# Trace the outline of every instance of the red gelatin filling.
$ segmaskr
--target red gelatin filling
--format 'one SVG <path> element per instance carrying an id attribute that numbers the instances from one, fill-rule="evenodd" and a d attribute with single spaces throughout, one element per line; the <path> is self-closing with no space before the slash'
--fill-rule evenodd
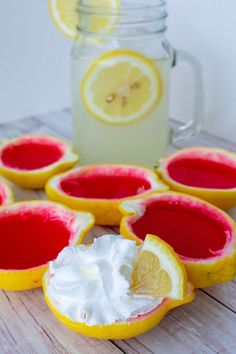
<path id="1" fill-rule="evenodd" d="M 1 244 L 0 251 L 0 269 L 15 269 L 17 270 L 30 268 L 48 263 L 48 261 L 55 259 L 60 251 L 66 246 L 68 246 L 71 233 L 66 224 L 66 219 L 65 223 L 55 216 L 55 211 L 50 218 L 50 211 L 46 209 L 39 212 L 31 211 L 19 211 L 15 213 L 8 213 L 0 215 L 0 240 Z"/>
<path id="2" fill-rule="evenodd" d="M 31 139 L 33 140 L 26 139 L 9 145 L 4 148 L 1 155 L 1 159 L 4 164 L 9 167 L 18 169 L 23 170 L 34 170 L 45 167 L 54 163 L 60 159 L 63 155 L 63 150 L 61 146 L 55 142 L 48 139 Z"/>
<path id="3" fill-rule="evenodd" d="M 172 203 L 165 200 L 158 200 L 148 206 L 143 216 L 130 225 L 134 233 L 143 240 L 148 233 L 153 234 L 158 236 L 171 245 L 179 255 L 189 258 L 205 259 L 215 255 L 219 255 L 222 249 L 225 245 L 228 237 L 233 234 L 231 228 L 224 219 L 220 219 L 218 215 L 214 215 L 214 212 L 211 213 L 200 205 L 192 207 L 187 203 L 178 202 Z"/>
<path id="4" fill-rule="evenodd" d="M 236 188 L 236 167 L 226 163 L 209 160 L 205 159 L 195 158 L 182 158 L 171 161 L 168 166 L 168 172 L 171 178 L 176 181 L 184 185 L 202 188 L 208 188 L 225 189 Z"/>
<path id="5" fill-rule="evenodd" d="M 104 175 L 97 173 L 83 173 L 75 175 L 70 176 L 61 181 L 60 186 L 63 191 L 67 194 L 74 197 L 85 198 L 108 199 L 119 199 L 131 196 L 137 195 L 151 189 L 151 185 L 144 177 L 130 174 L 130 173 L 126 175 L 122 170 L 119 176 L 116 171 L 112 176 L 112 174 L 108 175 L 104 174 Z"/>

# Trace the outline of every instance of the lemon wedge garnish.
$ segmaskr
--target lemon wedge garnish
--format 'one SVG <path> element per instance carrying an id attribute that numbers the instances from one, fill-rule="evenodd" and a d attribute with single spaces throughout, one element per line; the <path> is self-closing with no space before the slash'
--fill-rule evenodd
<path id="1" fill-rule="evenodd" d="M 49 0 L 49 11 L 53 22 L 58 29 L 60 31 L 66 36 L 71 39 L 75 39 L 80 22 L 78 7 L 79 0 Z M 87 30 L 93 32 L 100 32 L 104 31 L 108 29 L 110 25 L 114 24 L 114 19 L 110 15 L 113 9 L 119 8 L 120 0 L 100 0 L 98 3 L 98 0 L 87 0 L 85 6 L 91 9 L 93 7 L 97 7 L 101 8 L 101 13 L 95 16 L 87 14 L 83 17 L 87 23 L 83 22 Z M 93 13 L 93 10 L 90 11 Z"/>
<path id="2" fill-rule="evenodd" d="M 184 267 L 172 248 L 158 237 L 150 235 L 147 236 L 140 252 L 135 262 L 132 278 L 133 282 L 132 288 L 133 292 L 137 294 L 161 297 L 167 297 L 180 300 L 184 299 L 186 288 L 186 273 Z"/>
<path id="3" fill-rule="evenodd" d="M 159 72 L 153 61 L 136 52 L 125 50 L 114 50 L 103 55 L 94 62 L 88 71 L 82 83 L 81 89 L 82 99 L 87 110 L 95 117 L 108 124 L 128 124 L 144 117 L 157 106 L 161 96 L 161 80 Z"/>

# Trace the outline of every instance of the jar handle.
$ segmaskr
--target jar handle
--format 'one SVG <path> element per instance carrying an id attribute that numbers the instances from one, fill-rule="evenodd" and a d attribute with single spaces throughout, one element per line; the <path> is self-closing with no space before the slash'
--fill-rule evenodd
<path id="1" fill-rule="evenodd" d="M 175 143 L 181 140 L 191 137 L 195 135 L 200 131 L 202 123 L 203 118 L 204 106 L 204 94 L 203 83 L 202 70 L 201 65 L 197 59 L 192 55 L 183 51 L 175 50 L 173 52 L 173 67 L 174 67 L 180 64 L 186 64 L 192 69 L 194 81 L 194 104 L 193 115 L 192 119 L 188 122 L 184 124 L 173 130 L 172 141 Z"/>

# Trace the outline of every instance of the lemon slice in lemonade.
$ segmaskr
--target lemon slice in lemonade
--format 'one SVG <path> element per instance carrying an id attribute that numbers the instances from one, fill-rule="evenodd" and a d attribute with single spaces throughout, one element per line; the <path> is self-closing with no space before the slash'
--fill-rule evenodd
<path id="1" fill-rule="evenodd" d="M 52 20 L 57 28 L 65 35 L 73 40 L 76 37 L 77 29 L 79 25 L 79 14 L 78 9 L 80 0 L 49 0 L 49 10 Z M 80 2 L 88 8 L 97 7 L 101 8 L 101 15 L 95 16 L 86 16 L 88 23 L 88 29 L 93 32 L 100 32 L 104 31 L 108 28 L 112 21 L 112 16 L 108 16 L 111 12 L 110 10 L 119 8 L 120 0 L 85 0 Z"/>
<path id="2" fill-rule="evenodd" d="M 94 62 L 88 71 L 82 83 L 81 90 L 82 97 L 84 104 L 89 112 L 95 117 L 108 124 L 128 124 L 144 117 L 157 106 L 161 95 L 161 80 L 159 72 L 153 61 L 136 52 L 125 50 L 114 50 L 103 55 Z"/>
<path id="3" fill-rule="evenodd" d="M 141 250 L 135 262 L 132 278 L 133 280 L 132 291 L 137 294 L 144 295 L 173 298 L 173 299 L 182 300 L 185 295 L 187 282 L 186 279 L 186 273 L 185 269 L 177 255 L 175 253 L 171 246 L 170 246 L 158 237 L 151 235 L 147 235 Z"/>

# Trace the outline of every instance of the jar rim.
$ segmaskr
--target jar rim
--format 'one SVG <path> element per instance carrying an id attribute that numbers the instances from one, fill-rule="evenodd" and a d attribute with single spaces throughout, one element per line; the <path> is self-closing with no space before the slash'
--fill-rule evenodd
<path id="1" fill-rule="evenodd" d="M 167 29 L 166 24 L 166 19 L 168 15 L 166 8 L 166 0 L 134 0 L 130 2 L 122 2 L 120 6 L 106 6 L 89 5 L 90 0 L 79 0 L 78 7 L 79 16 L 81 16 L 80 26 L 78 27 L 78 31 L 86 33 L 94 33 L 88 26 L 89 23 L 88 18 L 100 18 L 109 19 L 110 22 L 116 24 L 116 29 L 118 29 L 114 35 L 115 36 L 125 34 L 126 37 L 128 32 L 137 33 L 138 26 L 146 27 L 145 31 L 146 31 L 150 34 L 164 33 Z M 99 32 L 98 34 L 95 30 L 95 35 L 107 35 L 107 33 Z M 114 31 L 109 31 L 109 36 L 113 36 L 110 32 Z M 125 28 L 126 32 L 123 32 Z"/>
<path id="2" fill-rule="evenodd" d="M 156 10 L 165 8 L 167 4 L 166 5 L 166 0 L 155 0 L 156 3 L 153 2 L 153 0 L 146 0 L 145 3 L 141 4 L 137 4 L 136 0 L 134 4 L 122 4 L 122 6 L 117 8 L 119 9 L 113 8 L 114 9 L 109 8 L 109 14 L 116 14 L 118 11 L 120 16 L 122 10 L 128 11 L 137 10 L 144 10 L 142 9 L 149 10 Z M 85 13 L 88 15 L 91 14 L 97 14 L 95 13 L 102 14 L 107 14 L 108 10 L 108 8 L 104 6 L 96 6 L 83 3 L 83 0 L 80 0 L 78 4 L 78 11 Z"/>

